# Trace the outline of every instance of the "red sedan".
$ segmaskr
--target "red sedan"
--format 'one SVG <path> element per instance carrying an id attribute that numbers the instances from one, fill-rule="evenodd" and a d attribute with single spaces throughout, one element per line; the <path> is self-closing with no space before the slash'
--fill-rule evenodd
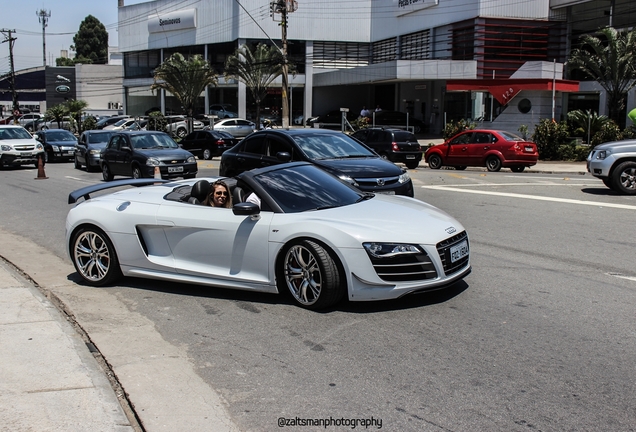
<path id="1" fill-rule="evenodd" d="M 458 134 L 441 144 L 428 148 L 425 153 L 425 160 L 431 169 L 438 169 L 444 166 L 451 166 L 461 170 L 469 166 L 487 167 L 488 171 L 494 172 L 498 171 L 503 167 L 509 168 L 514 172 L 521 172 L 526 168 L 536 164 L 539 157 L 536 144 L 509 132 L 497 130 L 485 130 L 467 130 Z"/>

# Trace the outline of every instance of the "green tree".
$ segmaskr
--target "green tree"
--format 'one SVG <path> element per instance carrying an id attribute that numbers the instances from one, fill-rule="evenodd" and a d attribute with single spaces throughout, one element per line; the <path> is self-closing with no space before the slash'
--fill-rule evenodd
<path id="1" fill-rule="evenodd" d="M 81 119 L 82 111 L 86 109 L 88 104 L 85 100 L 79 100 L 72 99 L 65 102 L 66 107 L 70 116 L 74 119 L 78 129 L 77 132 L 80 133 L 82 132 L 81 128 L 82 124 Z"/>
<path id="2" fill-rule="evenodd" d="M 255 122 L 260 126 L 260 105 L 267 94 L 267 90 L 274 80 L 283 73 L 283 65 L 284 59 L 282 54 L 277 47 L 260 43 L 252 50 L 246 45 L 241 46 L 232 54 L 226 59 L 224 77 L 236 79 L 244 83 L 251 93 L 256 105 L 256 117 Z"/>
<path id="3" fill-rule="evenodd" d="M 82 63 L 107 64 L 108 60 L 108 33 L 104 25 L 96 18 L 89 14 L 81 23 L 78 32 L 73 38 L 74 45 L 70 47 L 76 51 L 76 58 L 73 63 Z"/>
<path id="4" fill-rule="evenodd" d="M 45 119 L 47 120 L 56 121 L 58 125 L 58 128 L 61 128 L 61 123 L 65 116 L 69 115 L 68 107 L 63 103 L 61 104 L 55 105 L 47 109 L 45 113 Z"/>
<path id="5" fill-rule="evenodd" d="M 155 69 L 154 76 L 154 82 L 151 87 L 151 90 L 162 89 L 166 90 L 178 99 L 190 117 L 193 115 L 196 102 L 202 93 L 208 86 L 217 84 L 217 74 L 209 63 L 200 55 L 195 55 L 187 59 L 181 53 L 175 53 Z"/>
<path id="6" fill-rule="evenodd" d="M 578 68 L 586 75 L 597 82 L 604 88 L 608 95 L 607 104 L 610 118 L 618 124 L 622 123 L 620 117 L 625 108 L 627 92 L 636 86 L 636 28 L 629 31 L 619 31 L 610 27 L 600 29 L 596 34 L 588 34 L 581 36 L 581 47 L 573 50 L 568 61 L 569 67 Z"/>

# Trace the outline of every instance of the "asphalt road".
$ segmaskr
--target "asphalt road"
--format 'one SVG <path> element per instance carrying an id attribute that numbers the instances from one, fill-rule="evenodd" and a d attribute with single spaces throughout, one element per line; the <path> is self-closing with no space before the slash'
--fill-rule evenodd
<path id="1" fill-rule="evenodd" d="M 395 301 L 376 303 L 344 303 L 322 314 L 295 307 L 287 297 L 132 279 L 103 291 L 87 288 L 86 320 L 107 320 L 96 303 L 100 295 L 114 297 L 132 314 L 142 315 L 171 347 L 186 356 L 200 378 L 219 394 L 236 425 L 243 431 L 278 430 L 280 418 L 367 419 L 370 428 L 397 431 L 512 431 L 633 430 L 636 424 L 634 356 L 636 352 L 636 276 L 632 230 L 636 219 L 636 197 L 617 196 L 591 176 L 442 170 L 418 169 L 410 172 L 416 185 L 416 197 L 441 208 L 464 223 L 470 236 L 473 273 L 451 289 L 441 293 L 412 296 Z M 49 164 L 46 168 L 49 180 L 34 180 L 35 169 L 0 170 L 0 228 L 26 237 L 64 259 L 64 228 L 68 191 L 102 180 L 100 174 L 74 170 L 71 164 Z M 214 175 L 219 164 L 217 160 L 200 164 L 200 175 Z M 301 430 L 352 430 L 351 426 L 332 426 Z M 73 301 L 82 304 L 81 294 Z"/>

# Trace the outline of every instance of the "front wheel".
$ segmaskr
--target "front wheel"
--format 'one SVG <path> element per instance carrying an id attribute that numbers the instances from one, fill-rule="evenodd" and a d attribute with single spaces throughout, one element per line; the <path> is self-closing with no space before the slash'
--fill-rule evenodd
<path id="1" fill-rule="evenodd" d="M 605 185 L 606 186 L 610 189 L 613 190 L 615 190 L 615 188 L 611 179 L 609 178 L 603 178 L 602 180 Z"/>
<path id="2" fill-rule="evenodd" d="M 519 173 L 524 171 L 525 167 L 526 166 L 514 166 L 510 168 L 512 172 Z"/>
<path id="3" fill-rule="evenodd" d="M 490 156 L 486 161 L 486 166 L 488 171 L 492 172 L 496 172 L 500 171 L 501 167 L 501 162 L 499 158 L 495 156 Z"/>
<path id="4" fill-rule="evenodd" d="M 134 166 L 132 169 L 132 176 L 134 179 L 138 179 L 143 178 L 143 174 L 139 166 Z"/>
<path id="5" fill-rule="evenodd" d="M 82 168 L 82 164 L 79 161 L 76 155 L 74 158 L 74 168 L 79 170 L 80 169 Z"/>
<path id="6" fill-rule="evenodd" d="M 616 191 L 625 194 L 632 195 L 636 194 L 636 162 L 627 161 L 622 163 L 616 167 L 612 173 L 612 181 Z"/>
<path id="7" fill-rule="evenodd" d="M 113 175 L 108 166 L 106 163 L 103 163 L 102 166 L 102 170 L 103 180 L 109 182 L 107 181 L 112 181 L 114 176 Z"/>
<path id="8" fill-rule="evenodd" d="M 114 246 L 104 232 L 96 227 L 87 227 L 79 230 L 74 235 L 70 245 L 73 262 L 76 270 L 86 283 L 93 286 L 100 286 L 105 285 L 115 280 L 121 276 L 121 271 Z"/>
<path id="9" fill-rule="evenodd" d="M 442 165 L 442 160 L 440 156 L 436 154 L 432 154 L 428 159 L 428 163 L 430 168 L 433 169 L 440 169 Z"/>
<path id="10" fill-rule="evenodd" d="M 297 304 L 305 308 L 315 310 L 330 306 L 340 301 L 345 292 L 341 284 L 341 276 L 337 265 L 330 253 L 320 245 L 310 240 L 301 240 L 288 247 L 280 264 L 278 271 L 279 288 L 288 289 Z"/>

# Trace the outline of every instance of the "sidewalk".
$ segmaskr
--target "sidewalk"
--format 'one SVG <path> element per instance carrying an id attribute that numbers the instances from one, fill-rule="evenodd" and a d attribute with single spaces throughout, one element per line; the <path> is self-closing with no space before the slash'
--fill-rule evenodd
<path id="1" fill-rule="evenodd" d="M 79 431 L 101 431 L 132 432 L 140 429 L 133 427 L 124 412 L 105 374 L 82 338 L 56 307 L 31 283 L 4 261 L 0 261 L 0 348 L 0 421 L 2 430 L 21 431 Z"/>

